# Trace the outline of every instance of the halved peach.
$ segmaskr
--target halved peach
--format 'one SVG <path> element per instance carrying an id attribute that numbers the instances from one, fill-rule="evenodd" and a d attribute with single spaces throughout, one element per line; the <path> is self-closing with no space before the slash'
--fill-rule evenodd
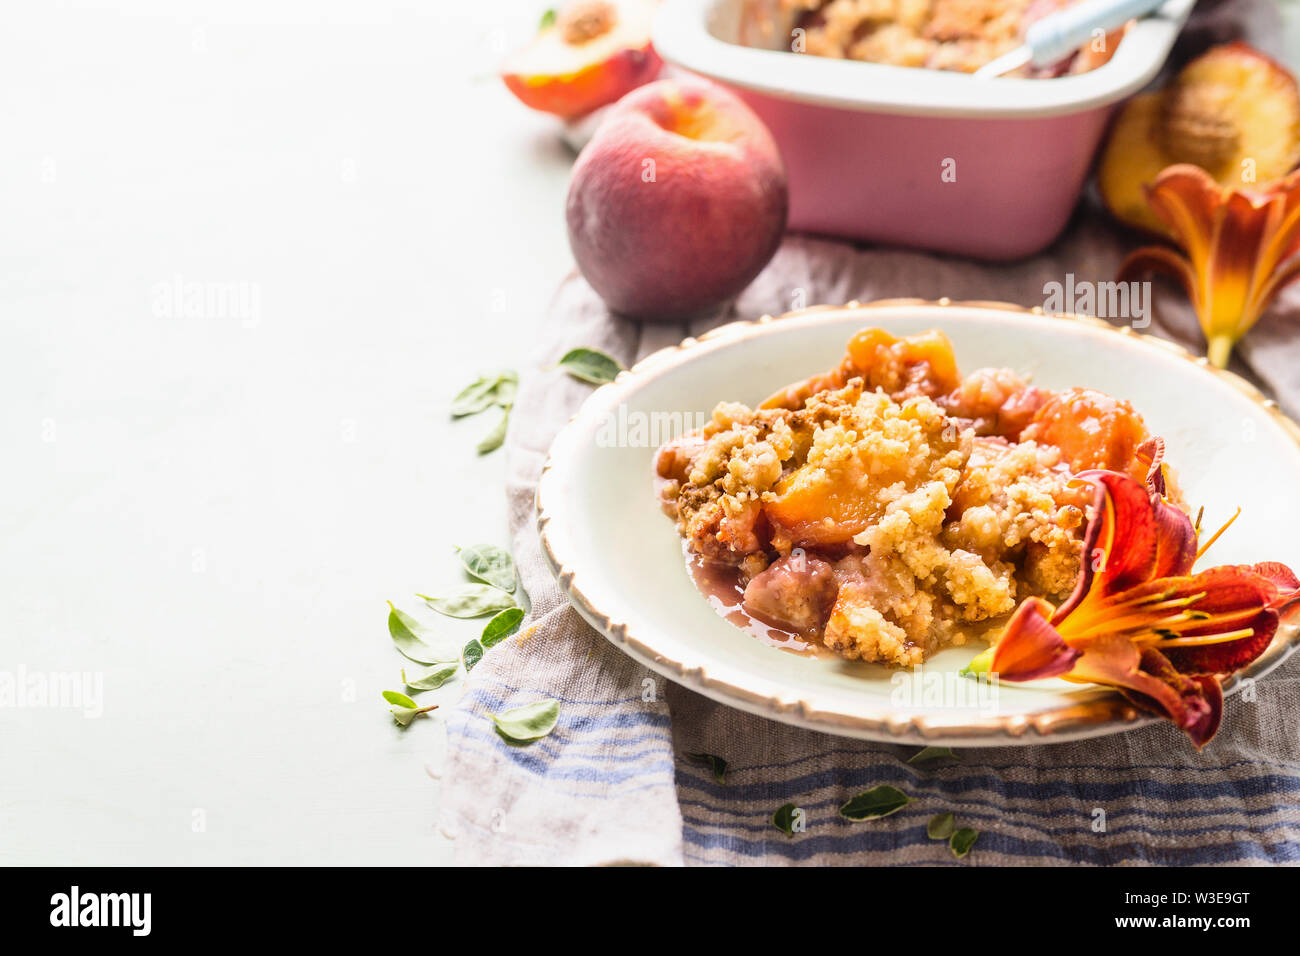
<path id="1" fill-rule="evenodd" d="M 501 72 L 506 85 L 525 105 L 569 119 L 579 117 L 618 99 L 631 90 L 653 79 L 662 65 L 650 42 L 651 26 L 656 4 L 651 0 L 577 0 L 562 8 L 552 23 L 541 30 L 531 43 L 507 59 Z"/>
<path id="2" fill-rule="evenodd" d="M 1166 166 L 1188 162 L 1202 167 L 1224 187 L 1263 184 L 1283 176 L 1300 162 L 1300 91 L 1294 77 L 1277 62 L 1241 42 L 1216 47 L 1189 63 L 1166 90 L 1134 97 L 1115 120 L 1098 169 L 1098 187 L 1109 210 L 1122 221 L 1161 234 L 1165 228 L 1146 203 L 1145 189 Z"/>

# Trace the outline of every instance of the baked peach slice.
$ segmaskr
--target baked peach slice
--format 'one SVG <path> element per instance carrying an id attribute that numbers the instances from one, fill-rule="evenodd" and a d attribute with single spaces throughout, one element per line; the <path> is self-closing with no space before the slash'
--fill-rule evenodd
<path id="1" fill-rule="evenodd" d="M 1137 453 L 1150 436 L 1142 417 L 1127 400 L 1118 399 L 1091 388 L 1072 387 L 1055 394 L 1043 404 L 1021 435 L 1022 440 L 1032 440 L 1058 448 L 1072 472 L 1103 469 L 1129 474 L 1139 481 L 1145 481 L 1150 467 L 1150 460 L 1143 460 Z"/>
<path id="2" fill-rule="evenodd" d="M 944 333 L 935 329 L 900 339 L 876 327 L 860 330 L 850 341 L 844 359 L 835 369 L 784 389 L 766 399 L 760 407 L 798 409 L 816 392 L 843 387 L 852 378 L 862 378 L 867 389 L 881 388 L 893 397 L 910 397 L 916 394 L 924 394 L 933 398 L 951 391 L 961 384 L 951 343 Z"/>
<path id="3" fill-rule="evenodd" d="M 1098 187 L 1108 208 L 1119 220 L 1161 235 L 1168 232 L 1147 204 L 1146 189 L 1166 167 L 1183 162 L 1199 166 L 1225 187 L 1268 183 L 1285 175 L 1300 162 L 1300 91 L 1294 77 L 1278 63 L 1243 43 L 1235 42 L 1212 49 L 1187 65 L 1166 90 L 1134 97 L 1116 119 L 1098 169 Z"/>
<path id="4" fill-rule="evenodd" d="M 527 106 L 568 119 L 576 118 L 621 98 L 626 93 L 654 78 L 662 64 L 650 44 L 651 26 L 656 4 L 650 0 L 579 0 L 563 7 L 552 21 L 526 46 L 507 59 L 501 71 L 506 86 Z"/>
<path id="5" fill-rule="evenodd" d="M 788 547 L 814 547 L 845 544 L 862 531 L 879 515 L 879 506 L 873 497 L 874 487 L 868 484 L 871 463 L 861 454 L 851 456 L 833 469 L 806 464 L 782 480 L 775 488 L 773 500 L 764 504 L 763 510 L 773 529 L 773 541 Z"/>

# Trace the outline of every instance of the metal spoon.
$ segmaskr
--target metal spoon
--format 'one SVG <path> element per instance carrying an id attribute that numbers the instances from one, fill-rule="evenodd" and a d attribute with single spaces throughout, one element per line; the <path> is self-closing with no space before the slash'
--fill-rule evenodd
<path id="1" fill-rule="evenodd" d="M 1144 17 L 1162 4 L 1166 0 L 1084 0 L 1084 1 L 1036 21 L 1027 28 L 1023 44 L 976 70 L 975 77 L 996 77 L 1028 64 L 1038 67 L 1045 67 L 1062 59 L 1085 44 L 1096 30 L 1112 31 L 1131 19 Z"/>

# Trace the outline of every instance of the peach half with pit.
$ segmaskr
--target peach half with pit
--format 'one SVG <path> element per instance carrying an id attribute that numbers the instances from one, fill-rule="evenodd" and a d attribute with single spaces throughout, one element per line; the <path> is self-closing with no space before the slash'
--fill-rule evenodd
<path id="1" fill-rule="evenodd" d="M 1224 187 L 1251 188 L 1282 178 L 1300 162 L 1300 90 L 1294 77 L 1280 64 L 1243 43 L 1233 42 L 1210 50 L 1188 64 L 1165 90 L 1134 96 L 1116 118 L 1098 168 L 1098 187 L 1107 207 L 1121 221 L 1157 234 L 1168 231 L 1147 203 L 1147 190 L 1164 168 L 1184 162 L 1199 166 Z"/>
<path id="2" fill-rule="evenodd" d="M 505 84 L 525 105 L 568 119 L 575 119 L 612 102 L 655 77 L 663 64 L 651 46 L 650 33 L 656 4 L 650 0 L 578 0 L 563 7 L 529 44 L 508 58 L 501 69 Z"/>

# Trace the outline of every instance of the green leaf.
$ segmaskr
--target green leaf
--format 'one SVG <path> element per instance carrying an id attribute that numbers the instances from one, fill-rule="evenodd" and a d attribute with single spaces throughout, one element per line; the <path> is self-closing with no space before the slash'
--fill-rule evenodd
<path id="1" fill-rule="evenodd" d="M 388 624 L 390 635 L 397 649 L 405 656 L 416 663 L 427 664 L 445 663 L 459 659 L 459 655 L 453 652 L 448 656 L 449 649 L 431 646 L 427 641 L 435 636 L 416 620 L 395 607 L 392 602 L 388 602 L 390 609 Z"/>
<path id="2" fill-rule="evenodd" d="M 493 617 L 485 626 L 479 640 L 484 648 L 491 648 L 517 631 L 524 617 L 524 611 L 520 608 L 514 607 L 502 611 Z"/>
<path id="3" fill-rule="evenodd" d="M 544 699 L 527 704 L 502 713 L 491 715 L 497 730 L 501 735 L 514 742 L 530 742 L 546 736 L 554 729 L 558 720 L 559 704 L 556 700 Z"/>
<path id="4" fill-rule="evenodd" d="M 793 838 L 794 834 L 793 824 L 794 820 L 794 814 L 797 808 L 794 803 L 787 803 L 776 810 L 772 817 L 772 824 L 788 837 Z"/>
<path id="5" fill-rule="evenodd" d="M 408 679 L 404 669 L 401 673 L 403 684 L 416 690 L 434 690 L 441 686 L 454 676 L 458 670 L 459 664 L 452 665 L 434 669 L 423 674 L 418 674 Z"/>
<path id="6" fill-rule="evenodd" d="M 562 368 L 574 378 L 597 385 L 612 382 L 623 367 L 616 359 L 601 351 L 593 348 L 579 347 L 569 351 L 557 362 L 557 367 Z"/>
<path id="7" fill-rule="evenodd" d="M 503 443 L 507 433 L 509 416 L 508 406 L 502 413 L 498 422 L 480 441 L 477 446 L 477 451 L 480 455 L 488 453 L 500 447 Z"/>
<path id="8" fill-rule="evenodd" d="M 907 764 L 919 764 L 942 759 L 961 759 L 948 747 L 926 747 L 908 759 Z"/>
<path id="9" fill-rule="evenodd" d="M 949 840 L 949 847 L 954 856 L 959 859 L 964 857 L 969 853 L 979 836 L 979 831 L 963 827 L 952 834 Z"/>
<path id="10" fill-rule="evenodd" d="M 928 823 L 926 829 L 927 837 L 933 840 L 946 840 L 953 834 L 955 827 L 955 818 L 952 813 L 936 814 Z"/>
<path id="11" fill-rule="evenodd" d="M 518 391 L 518 379 L 515 373 L 511 372 L 502 376 L 495 389 L 493 397 L 496 405 L 506 409 L 512 408 Z"/>
<path id="12" fill-rule="evenodd" d="M 691 753 L 686 756 L 693 762 L 709 767 L 716 781 L 720 784 L 725 782 L 725 775 L 728 764 L 726 760 L 715 755 L 704 753 Z"/>
<path id="13" fill-rule="evenodd" d="M 910 797 L 891 785 L 881 785 L 856 796 L 840 807 L 839 813 L 845 818 L 856 821 L 881 818 L 893 814 L 910 803 Z"/>
<path id="14" fill-rule="evenodd" d="M 460 549 L 458 553 L 461 561 L 466 570 L 472 577 L 508 592 L 513 592 L 516 588 L 516 576 L 515 565 L 509 552 L 502 548 L 488 544 L 480 544 Z"/>
<path id="15" fill-rule="evenodd" d="M 386 690 L 382 692 L 383 698 L 392 705 L 414 709 L 418 708 L 418 704 L 410 697 L 400 692 L 394 691 Z"/>
<path id="16" fill-rule="evenodd" d="M 543 13 L 540 19 L 538 29 L 543 30 L 553 25 L 557 18 L 557 10 L 553 8 L 549 8 Z"/>
<path id="17" fill-rule="evenodd" d="M 437 704 L 420 707 L 408 696 L 399 692 L 386 690 L 382 692 L 383 698 L 391 705 L 390 710 L 396 722 L 405 728 L 418 716 L 437 708 Z"/>
<path id="18" fill-rule="evenodd" d="M 484 650 L 481 644 L 476 640 L 472 640 L 466 644 L 462 652 L 462 657 L 467 674 L 481 660 L 484 654 Z"/>
<path id="19" fill-rule="evenodd" d="M 452 400 L 450 410 L 453 417 L 463 417 L 481 412 L 494 405 L 509 408 L 513 403 L 517 391 L 518 375 L 511 369 L 481 376 L 463 389 Z"/>
<path id="20" fill-rule="evenodd" d="M 482 376 L 472 382 L 453 398 L 449 409 L 454 418 L 478 413 L 495 404 L 497 391 L 504 377 L 503 372 Z"/>
<path id="21" fill-rule="evenodd" d="M 443 615 L 459 618 L 474 618 L 494 613 L 515 606 L 515 602 L 509 593 L 485 584 L 469 584 L 445 595 L 435 597 L 422 594 L 417 594 L 432 609 Z"/>

